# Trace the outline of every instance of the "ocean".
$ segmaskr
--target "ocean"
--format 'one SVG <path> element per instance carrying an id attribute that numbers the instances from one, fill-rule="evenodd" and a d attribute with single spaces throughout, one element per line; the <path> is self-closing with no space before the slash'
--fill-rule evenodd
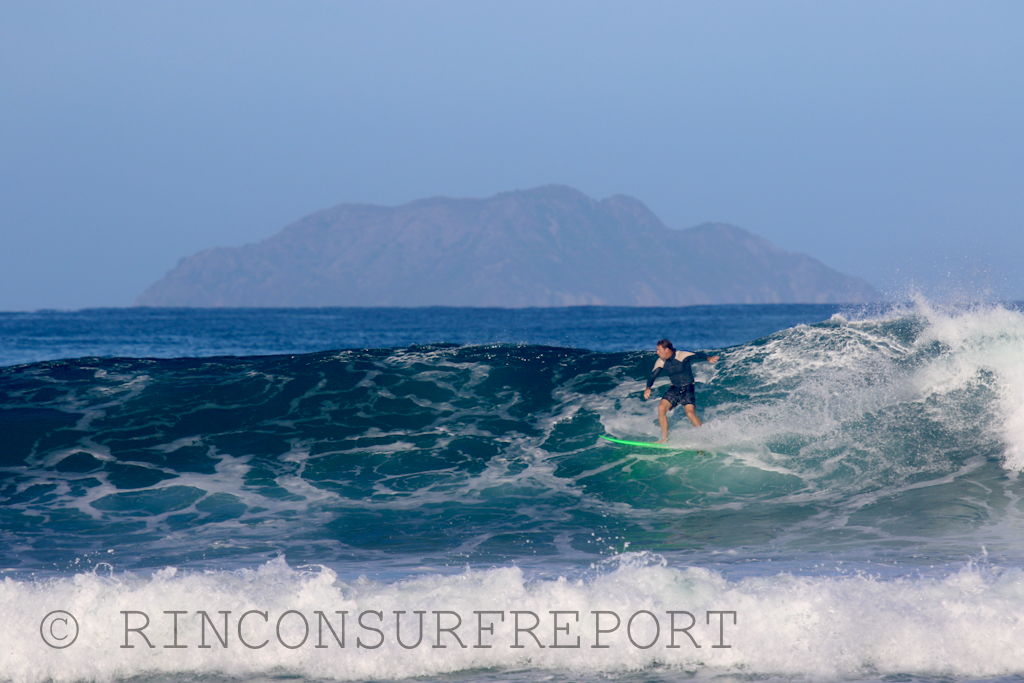
<path id="1" fill-rule="evenodd" d="M 1024 315 L 1021 304 L 939 305 L 921 300 L 892 306 L 763 305 L 674 308 L 189 310 L 115 309 L 0 314 L 0 680 L 27 683 L 87 681 L 487 681 L 1019 681 L 1024 679 L 1024 375 Z M 607 443 L 601 435 L 644 441 L 658 438 L 656 398 L 641 398 L 663 336 L 683 349 L 715 351 L 718 364 L 696 363 L 699 430 L 674 410 L 667 450 Z"/>

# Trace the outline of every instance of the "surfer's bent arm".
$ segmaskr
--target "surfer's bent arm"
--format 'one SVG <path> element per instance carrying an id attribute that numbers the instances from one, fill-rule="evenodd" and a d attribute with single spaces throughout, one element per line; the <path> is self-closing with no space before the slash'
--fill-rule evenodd
<path id="1" fill-rule="evenodd" d="M 654 383 L 665 363 L 660 358 L 655 364 L 653 371 L 648 380 L 646 388 L 643 395 L 645 400 L 650 398 L 651 390 Z"/>
<path id="2" fill-rule="evenodd" d="M 656 379 L 664 366 L 664 360 L 659 359 L 655 364 L 652 372 L 647 382 L 646 388 L 651 389 Z"/>

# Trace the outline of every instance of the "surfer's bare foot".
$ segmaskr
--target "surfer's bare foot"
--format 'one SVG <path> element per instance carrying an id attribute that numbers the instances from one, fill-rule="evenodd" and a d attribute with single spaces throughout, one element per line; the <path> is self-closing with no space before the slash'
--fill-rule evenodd
<path id="1" fill-rule="evenodd" d="M 655 443 L 659 444 L 663 444 L 667 442 L 668 438 L 667 436 L 666 436 L 661 439 L 655 442 Z"/>

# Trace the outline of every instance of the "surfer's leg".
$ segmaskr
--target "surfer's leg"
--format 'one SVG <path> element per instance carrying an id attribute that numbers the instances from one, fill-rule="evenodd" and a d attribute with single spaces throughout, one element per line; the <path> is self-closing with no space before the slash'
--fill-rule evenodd
<path id="1" fill-rule="evenodd" d="M 668 436 L 668 420 L 667 415 L 672 406 L 671 402 L 666 399 L 662 399 L 659 404 L 659 422 L 662 434 L 662 438 L 656 443 L 666 443 Z"/>
<path id="2" fill-rule="evenodd" d="M 703 424 L 696 414 L 695 407 L 695 385 L 691 384 L 680 391 L 680 402 L 683 404 L 685 413 L 693 426 L 698 427 Z"/>

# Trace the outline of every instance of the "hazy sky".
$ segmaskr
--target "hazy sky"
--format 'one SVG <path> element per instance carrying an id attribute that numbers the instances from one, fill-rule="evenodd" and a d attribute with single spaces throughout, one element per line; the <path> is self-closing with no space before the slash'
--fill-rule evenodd
<path id="1" fill-rule="evenodd" d="M 930 293 L 1024 300 L 1024 2 L 838 2 L 530 2 L 522 0 L 450 2 L 65 2 L 0 0 L 0 311 L 128 305 L 181 258 L 201 249 L 259 241 L 308 213 L 344 202 L 396 205 L 427 196 L 479 197 L 551 183 L 568 184 L 598 199 L 620 193 L 638 197 L 672 228 L 712 221 L 730 222 L 900 296 L 911 283 Z"/>

